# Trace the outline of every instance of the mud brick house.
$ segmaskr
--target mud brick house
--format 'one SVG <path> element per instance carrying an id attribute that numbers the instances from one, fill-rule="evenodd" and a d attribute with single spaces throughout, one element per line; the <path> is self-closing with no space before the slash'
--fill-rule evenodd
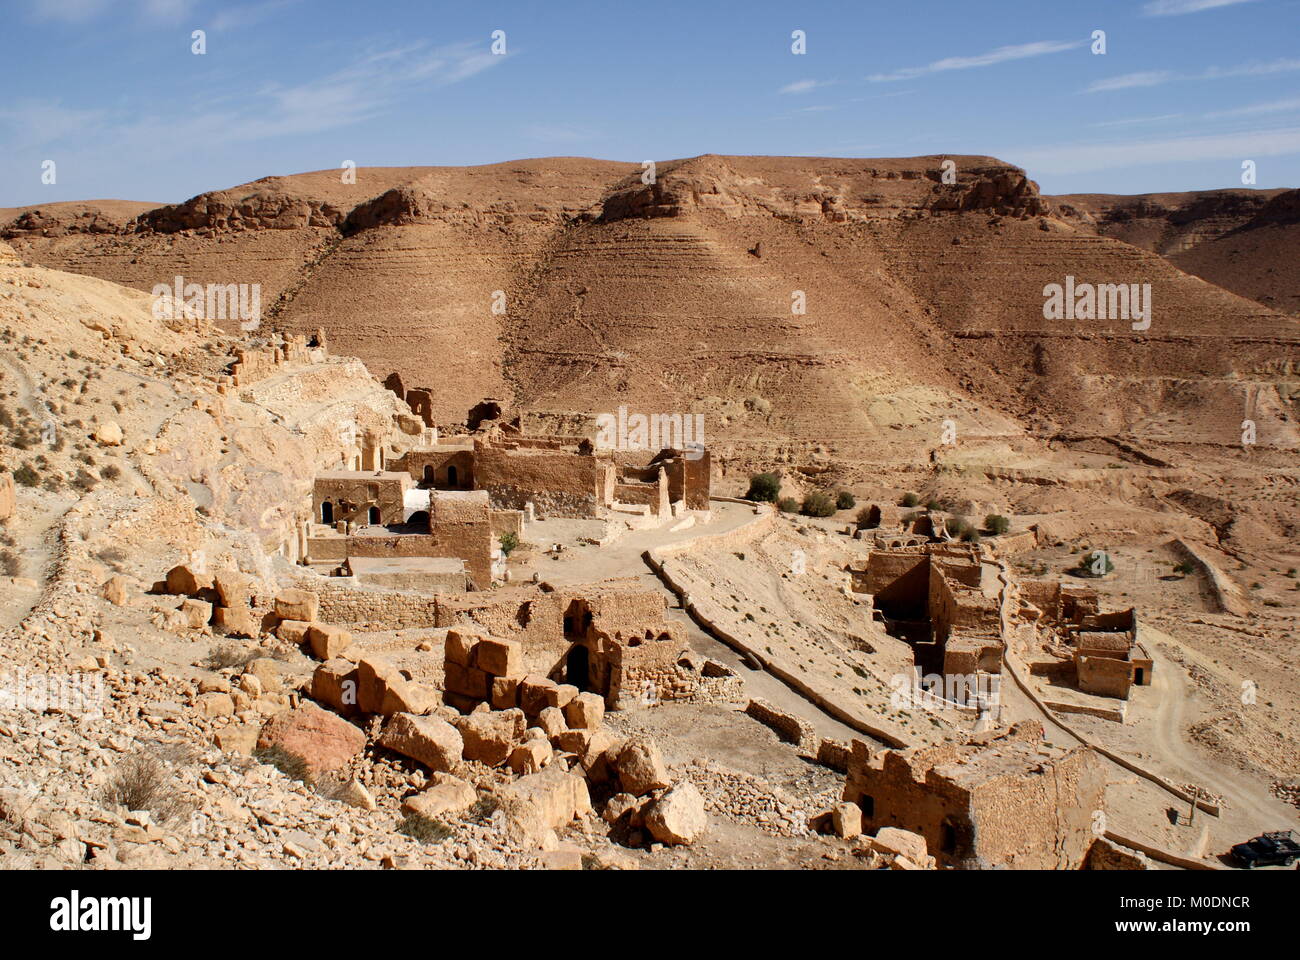
<path id="1" fill-rule="evenodd" d="M 864 832 L 893 826 L 920 834 L 940 865 L 957 868 L 1079 869 L 1093 840 L 1093 814 L 1103 809 L 1106 777 L 1102 759 L 1089 747 L 1056 748 L 1043 743 L 1041 723 L 1026 721 L 1008 729 L 975 737 L 966 743 L 873 752 L 864 741 L 853 741 L 843 799 L 861 807 Z"/>
<path id="2" fill-rule="evenodd" d="M 701 683 L 699 658 L 692 653 L 680 626 L 666 619 L 663 594 L 629 581 L 618 580 L 558 589 L 546 584 L 499 588 L 487 596 L 473 595 L 449 599 L 438 606 L 439 625 L 474 627 L 491 636 L 521 642 L 525 670 L 603 696 L 609 709 L 617 709 L 651 702 L 690 698 Z"/>

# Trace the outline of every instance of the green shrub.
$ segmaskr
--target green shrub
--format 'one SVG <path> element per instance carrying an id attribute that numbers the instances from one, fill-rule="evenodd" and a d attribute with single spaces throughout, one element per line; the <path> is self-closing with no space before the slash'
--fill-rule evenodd
<path id="1" fill-rule="evenodd" d="M 800 506 L 798 501 L 793 498 L 786 496 L 777 501 L 776 505 L 779 510 L 784 513 L 793 513 L 798 511 Z"/>
<path id="2" fill-rule="evenodd" d="M 828 493 L 821 491 L 814 491 L 806 495 L 801 506 L 801 512 L 806 515 L 814 517 L 830 517 L 836 512 L 835 502 Z"/>
<path id="3" fill-rule="evenodd" d="M 925 507 L 926 511 L 939 511 L 943 509 L 943 506 L 941 502 L 935 499 L 932 499 L 926 502 Z"/>
<path id="4" fill-rule="evenodd" d="M 1010 522 L 1008 518 L 1004 516 L 995 514 L 990 514 L 985 517 L 985 528 L 996 535 L 1000 535 L 1005 533 L 1009 530 Z"/>
<path id="5" fill-rule="evenodd" d="M 856 506 L 856 500 L 853 494 L 848 491 L 841 491 L 837 494 L 836 501 L 836 507 L 841 510 L 846 509 L 851 509 Z"/>
<path id="6" fill-rule="evenodd" d="M 919 498 L 917 494 L 908 492 L 902 496 L 900 503 L 901 506 L 910 508 L 916 506 L 919 502 Z"/>
<path id="7" fill-rule="evenodd" d="M 1173 572 L 1186 576 L 1195 572 L 1196 568 L 1195 564 L 1189 560 L 1184 560 L 1173 566 Z"/>
<path id="8" fill-rule="evenodd" d="M 856 514 L 856 521 L 859 528 L 866 528 L 872 520 L 872 507 L 864 507 Z"/>
<path id="9" fill-rule="evenodd" d="M 35 487 L 39 484 L 40 478 L 36 471 L 32 469 L 29 464 L 24 464 L 13 472 L 14 481 L 22 486 L 31 487 Z"/>
<path id="10" fill-rule="evenodd" d="M 1080 561 L 1078 569 L 1082 575 L 1097 577 L 1112 573 L 1115 568 L 1109 556 L 1105 551 L 1093 550 L 1084 555 Z"/>
<path id="11" fill-rule="evenodd" d="M 512 532 L 506 532 L 500 536 L 499 541 L 502 552 L 507 556 L 519 546 L 519 540 L 517 535 Z"/>
<path id="12" fill-rule="evenodd" d="M 749 488 L 744 499 L 760 502 L 773 502 L 777 500 L 781 484 L 781 480 L 778 474 L 770 472 L 756 474 L 751 477 Z"/>

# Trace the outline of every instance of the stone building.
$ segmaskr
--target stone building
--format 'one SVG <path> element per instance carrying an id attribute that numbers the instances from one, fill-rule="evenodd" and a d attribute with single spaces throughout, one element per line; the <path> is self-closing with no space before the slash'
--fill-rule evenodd
<path id="1" fill-rule="evenodd" d="M 1041 723 L 1023 722 L 1009 729 L 972 737 L 967 743 L 873 752 L 864 741 L 853 741 L 843 799 L 861 807 L 864 831 L 872 833 L 883 827 L 896 827 L 919 834 L 940 865 L 956 868 L 1079 869 L 1093 840 L 1094 815 L 1103 809 L 1107 774 L 1099 756 L 1090 747 L 1062 748 L 1045 745 Z"/>
<path id="2" fill-rule="evenodd" d="M 680 626 L 665 617 L 665 600 L 660 592 L 640 586 L 634 581 L 609 581 L 577 587 L 555 588 L 548 584 L 501 588 L 486 596 L 472 595 L 449 599 L 438 608 L 440 626 L 468 625 L 492 636 L 520 642 L 526 671 L 602 695 L 611 709 L 691 697 L 700 686 L 702 665 L 691 651 Z"/>
<path id="3" fill-rule="evenodd" d="M 412 487 L 409 477 L 403 472 L 365 471 L 349 471 L 339 470 L 318 474 L 313 485 L 313 515 L 316 522 L 330 527 L 346 521 L 355 525 L 380 526 L 403 523 L 406 518 L 406 491 Z"/>

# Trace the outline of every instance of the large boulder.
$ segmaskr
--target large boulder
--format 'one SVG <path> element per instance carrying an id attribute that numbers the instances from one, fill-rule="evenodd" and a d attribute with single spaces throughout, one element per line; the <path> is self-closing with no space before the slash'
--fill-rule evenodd
<path id="1" fill-rule="evenodd" d="M 923 865 L 929 858 L 926 840 L 923 836 L 899 828 L 885 827 L 878 830 L 876 834 L 870 841 L 870 848 L 882 854 L 904 857 L 913 864 Z"/>
<path id="2" fill-rule="evenodd" d="M 296 708 L 281 712 L 266 722 L 258 739 L 258 748 L 279 748 L 303 760 L 313 776 L 339 769 L 364 750 L 366 743 L 365 733 L 340 717 L 311 703 L 305 703 Z"/>
<path id="3" fill-rule="evenodd" d="M 667 788 L 671 782 L 668 771 L 656 742 L 648 737 L 638 736 L 629 740 L 620 753 L 617 762 L 617 772 L 624 791 L 639 797 L 654 790 Z"/>
<path id="4" fill-rule="evenodd" d="M 487 673 L 499 677 L 517 677 L 523 674 L 523 656 L 522 645 L 517 641 L 505 640 L 493 638 L 482 638 L 474 648 L 475 666 Z"/>
<path id="5" fill-rule="evenodd" d="M 306 638 L 314 655 L 320 660 L 329 660 L 337 657 L 352 644 L 352 636 L 348 630 L 338 626 L 312 622 L 306 631 Z"/>
<path id="6" fill-rule="evenodd" d="M 367 656 L 357 660 L 358 674 L 358 705 L 361 711 L 367 713 L 381 713 L 388 687 L 405 680 L 400 671 L 385 658 L 377 656 Z"/>
<path id="7" fill-rule="evenodd" d="M 274 602 L 276 616 L 283 620 L 317 621 L 319 612 L 319 600 L 316 594 L 306 590 L 298 589 L 284 589 L 276 596 Z"/>
<path id="8" fill-rule="evenodd" d="M 335 659 L 319 665 L 313 673 L 310 691 L 312 697 L 346 716 L 359 712 L 358 698 L 359 688 L 359 669 L 355 663 L 341 659 Z"/>
<path id="9" fill-rule="evenodd" d="M 260 634 L 259 626 L 250 609 L 245 607 L 216 607 L 213 612 L 212 623 L 213 631 L 221 635 L 232 637 L 255 638 Z"/>
<path id="10" fill-rule="evenodd" d="M 506 761 L 523 738 L 527 725 L 525 716 L 522 710 L 515 708 L 501 711 L 484 711 L 473 713 L 459 721 L 457 725 L 464 741 L 463 759 L 484 763 L 489 766 L 496 766 Z"/>
<path id="11" fill-rule="evenodd" d="M 437 717 L 397 713 L 390 719 L 378 741 L 379 745 L 411 758 L 434 771 L 449 772 L 457 766 L 461 759 L 464 747 L 464 741 L 459 731 L 449 723 Z"/>
<path id="12" fill-rule="evenodd" d="M 592 809 L 587 783 L 580 777 L 572 776 L 558 764 L 551 764 L 536 773 L 521 777 L 501 790 L 499 794 L 500 805 L 505 814 L 508 832 L 517 840 L 539 844 L 543 842 L 548 832 L 561 830 L 576 818 L 584 815 Z"/>
<path id="13" fill-rule="evenodd" d="M 175 566 L 166 574 L 166 589 L 168 594 L 195 597 L 202 592 L 212 588 L 213 582 L 211 576 L 197 571 L 189 565 L 183 564 Z"/>
<path id="14" fill-rule="evenodd" d="M 578 694 L 574 699 L 564 706 L 563 713 L 569 727 L 594 730 L 600 727 L 603 720 L 605 703 L 603 698 L 597 694 L 586 692 Z"/>
<path id="15" fill-rule="evenodd" d="M 402 813 L 418 815 L 430 819 L 435 819 L 460 813 L 475 803 L 477 796 L 476 788 L 470 783 L 445 773 L 435 773 L 432 778 L 432 785 L 422 792 L 411 796 L 402 801 L 401 807 Z"/>
<path id="16" fill-rule="evenodd" d="M 656 799 L 645 814 L 645 824 L 656 840 L 666 844 L 690 844 L 700 837 L 708 828 L 708 821 L 703 798 L 691 781 L 683 781 L 670 789 Z"/>

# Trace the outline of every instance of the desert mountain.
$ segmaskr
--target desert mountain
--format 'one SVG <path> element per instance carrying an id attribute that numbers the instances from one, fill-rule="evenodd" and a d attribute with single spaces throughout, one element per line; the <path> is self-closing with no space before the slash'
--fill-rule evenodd
<path id="1" fill-rule="evenodd" d="M 1253 284 L 1233 292 L 1206 280 L 1239 249 L 1274 249 L 1291 236 L 1295 192 L 1224 197 L 1196 206 L 1174 198 L 1044 198 L 1022 170 L 991 158 L 958 156 L 879 160 L 709 156 L 659 163 L 652 184 L 637 165 L 569 158 L 531 160 L 469 168 L 362 168 L 351 185 L 334 170 L 264 180 L 142 212 L 47 207 L 16 212 L 0 230 L 24 256 L 43 264 L 147 290 L 178 275 L 199 283 L 261 283 L 268 325 L 288 333 L 326 329 L 339 353 L 359 355 L 375 373 L 433 389 L 436 419 L 451 425 L 487 395 L 535 410 L 701 412 L 721 460 L 786 462 L 808 471 L 820 462 L 925 464 L 950 419 L 962 436 L 1017 450 L 1046 439 L 1109 435 L 1148 445 L 1236 447 L 1244 415 L 1256 419 L 1261 444 L 1290 447 L 1299 439 L 1293 405 L 1297 336 L 1289 279 L 1260 262 Z M 1150 284 L 1151 327 L 1135 331 L 1132 319 L 1044 319 L 1044 289 L 1069 277 L 1081 284 Z M 943 183 L 943 161 L 956 164 L 956 182 Z"/>
<path id="2" fill-rule="evenodd" d="M 1160 254 L 1184 271 L 1283 313 L 1300 314 L 1300 293 L 1295 266 L 1300 249 L 1300 190 L 1257 190 L 1237 189 L 1129 196 L 1101 195 L 1066 195 L 1049 197 L 1063 216 L 1077 215 L 1083 223 L 1092 223 L 1098 233 Z"/>

